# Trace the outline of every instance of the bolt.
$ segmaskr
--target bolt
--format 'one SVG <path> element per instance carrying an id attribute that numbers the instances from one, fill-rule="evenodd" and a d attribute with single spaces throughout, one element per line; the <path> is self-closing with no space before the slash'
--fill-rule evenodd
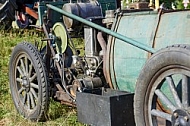
<path id="1" fill-rule="evenodd" d="M 175 118 L 178 118 L 178 113 L 175 113 L 173 114 Z"/>
<path id="2" fill-rule="evenodd" d="M 185 116 L 184 119 L 186 122 L 189 120 L 188 116 Z"/>

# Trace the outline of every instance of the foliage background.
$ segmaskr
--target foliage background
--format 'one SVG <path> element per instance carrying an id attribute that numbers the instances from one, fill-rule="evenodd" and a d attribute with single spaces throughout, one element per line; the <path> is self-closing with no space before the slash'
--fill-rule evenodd
<path id="1" fill-rule="evenodd" d="M 172 3 L 174 7 L 175 6 L 176 9 L 184 9 L 183 0 L 159 0 L 160 4 L 164 3 L 164 7 L 168 9 L 171 9 L 172 7 Z M 149 0 L 123 0 L 122 1 L 123 6 L 126 6 L 126 1 L 128 1 L 130 3 L 133 1 L 145 1 L 149 2 Z M 189 9 L 190 7 L 190 3 L 187 8 Z M 155 0 L 152 1 L 154 2 Z"/>

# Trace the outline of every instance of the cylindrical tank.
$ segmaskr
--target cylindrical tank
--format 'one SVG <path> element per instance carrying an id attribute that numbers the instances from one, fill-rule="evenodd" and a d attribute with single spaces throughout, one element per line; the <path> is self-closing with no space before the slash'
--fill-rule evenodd
<path id="1" fill-rule="evenodd" d="M 64 4 L 63 9 L 63 10 L 76 15 L 85 19 L 91 17 L 98 17 L 103 16 L 102 13 L 100 5 L 99 6 L 96 2 L 93 2 L 89 3 L 70 3 Z M 64 15 L 63 20 L 67 28 L 73 28 L 80 25 L 80 22 L 77 21 L 69 18 L 65 16 Z"/>
<path id="2" fill-rule="evenodd" d="M 124 12 L 123 15 L 119 16 L 116 23 L 113 25 L 112 29 L 118 33 L 149 46 L 154 48 L 157 50 L 164 48 L 170 45 L 179 44 L 189 44 L 190 37 L 189 32 L 190 34 L 189 11 L 183 11 L 162 13 L 161 15 L 156 11 L 140 11 L 138 12 Z M 139 75 L 142 68 L 151 54 L 145 51 L 131 45 L 118 39 L 112 38 L 108 43 L 107 59 L 106 62 L 107 76 L 110 84 L 113 88 L 126 91 L 133 92 L 135 91 L 135 87 L 136 81 Z M 161 58 L 158 62 L 162 62 Z M 138 10 L 133 10 L 136 11 Z"/>

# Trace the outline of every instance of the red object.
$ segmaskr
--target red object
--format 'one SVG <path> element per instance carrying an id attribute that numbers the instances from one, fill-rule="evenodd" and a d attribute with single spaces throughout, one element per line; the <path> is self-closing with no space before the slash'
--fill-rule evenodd
<path id="1" fill-rule="evenodd" d="M 38 15 L 36 11 L 26 6 L 24 6 L 24 8 L 25 12 L 36 19 L 38 19 Z"/>

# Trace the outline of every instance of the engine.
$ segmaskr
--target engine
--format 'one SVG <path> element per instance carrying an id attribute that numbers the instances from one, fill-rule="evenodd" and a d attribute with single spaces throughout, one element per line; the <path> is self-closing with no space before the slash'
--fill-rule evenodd
<path id="1" fill-rule="evenodd" d="M 97 88 L 99 87 L 103 87 L 105 83 L 105 79 L 103 71 L 103 63 L 105 52 L 105 48 L 106 42 L 101 40 L 105 39 L 104 38 L 102 34 L 98 35 L 99 31 L 95 29 L 85 25 L 75 20 L 63 16 L 63 21 L 66 27 L 70 34 L 74 32 L 80 32 L 84 33 L 82 34 L 84 41 L 84 48 L 85 48 L 83 56 L 79 56 L 78 50 L 73 49 L 77 52 L 73 53 L 70 53 L 66 51 L 66 56 L 68 56 L 69 57 L 64 59 L 72 59 L 72 61 L 66 61 L 72 63 L 66 66 L 68 66 L 64 71 L 64 76 L 65 80 L 68 90 L 72 96 L 76 96 L 76 91 L 80 91 Z M 103 18 L 102 10 L 100 5 L 95 1 L 96 2 L 80 3 L 70 3 L 64 4 L 63 9 L 64 10 L 70 13 L 74 14 L 83 18 L 99 25 L 104 26 L 102 22 Z"/>
<path id="2" fill-rule="evenodd" d="M 104 86 L 103 85 L 104 78 L 103 71 L 103 52 L 101 47 L 97 39 L 98 30 L 97 32 L 97 30 L 87 26 L 84 26 L 84 42 L 85 46 L 84 56 L 73 55 L 72 58 L 72 64 L 71 66 L 77 78 L 77 82 L 76 80 L 74 81 L 79 87 L 78 83 L 80 83 L 80 87 L 82 85 L 83 88 L 87 89 L 91 89 Z M 101 18 L 95 19 L 91 18 L 90 20 L 94 22 L 95 21 L 100 23 L 102 20 Z M 73 85 L 76 86 L 76 84 Z"/>

